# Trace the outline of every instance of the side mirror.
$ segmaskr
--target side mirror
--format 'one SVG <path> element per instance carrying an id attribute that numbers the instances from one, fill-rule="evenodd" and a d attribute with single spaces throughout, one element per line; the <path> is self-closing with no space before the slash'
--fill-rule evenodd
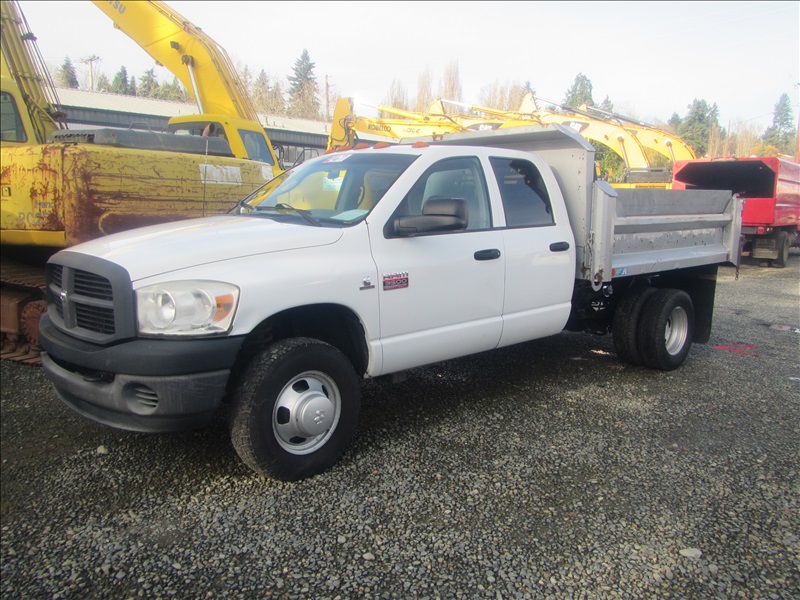
<path id="1" fill-rule="evenodd" d="M 468 223 L 468 208 L 466 200 L 458 198 L 430 198 L 423 204 L 423 215 L 407 215 L 394 217 L 391 224 L 391 229 L 395 237 L 411 237 L 423 234 L 439 232 L 457 231 L 466 230 Z"/>

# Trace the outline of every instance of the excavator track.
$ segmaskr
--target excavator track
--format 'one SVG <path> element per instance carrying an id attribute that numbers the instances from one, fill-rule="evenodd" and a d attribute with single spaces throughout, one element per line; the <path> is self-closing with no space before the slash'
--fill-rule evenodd
<path id="1" fill-rule="evenodd" d="M 44 272 L 42 268 L 25 264 L 3 256 L 0 262 L 0 301 L 2 325 L 2 346 L 0 346 L 0 359 L 25 364 L 41 364 L 38 347 L 38 330 L 39 320 L 46 310 L 44 283 Z"/>

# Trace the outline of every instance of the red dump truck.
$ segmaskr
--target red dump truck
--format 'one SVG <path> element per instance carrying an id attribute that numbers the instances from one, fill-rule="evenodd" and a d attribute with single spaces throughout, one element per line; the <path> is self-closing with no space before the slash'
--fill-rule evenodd
<path id="1" fill-rule="evenodd" d="M 676 161 L 673 170 L 673 189 L 731 190 L 745 199 L 742 217 L 742 255 L 768 261 L 770 265 L 781 268 L 786 266 L 790 246 L 800 246 L 798 231 L 800 224 L 800 164 L 778 157 L 749 157 L 745 158 L 725 158 Z"/>

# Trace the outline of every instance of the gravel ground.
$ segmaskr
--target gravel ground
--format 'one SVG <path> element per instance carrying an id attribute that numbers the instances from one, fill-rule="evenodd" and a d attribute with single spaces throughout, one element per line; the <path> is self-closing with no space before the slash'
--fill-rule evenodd
<path id="1" fill-rule="evenodd" d="M 280 483 L 251 474 L 239 461 L 230 444 L 223 416 L 209 429 L 185 434 L 157 435 L 122 432 L 83 420 L 57 401 L 40 369 L 2 362 L 1 585 L 3 598 L 590 598 L 799 598 L 800 590 L 800 257 L 794 253 L 786 269 L 764 268 L 754 263 L 721 270 L 714 330 L 710 344 L 694 347 L 682 369 L 665 374 L 617 362 L 610 337 L 568 334 L 415 370 L 403 384 L 370 381 L 363 384 L 364 407 L 355 443 L 334 470 L 299 483 Z"/>

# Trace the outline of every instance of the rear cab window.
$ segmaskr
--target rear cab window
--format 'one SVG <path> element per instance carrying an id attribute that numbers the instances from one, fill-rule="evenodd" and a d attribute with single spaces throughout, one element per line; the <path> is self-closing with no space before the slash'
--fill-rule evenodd
<path id="1" fill-rule="evenodd" d="M 540 172 L 532 162 L 520 159 L 514 159 L 498 157 L 491 157 L 490 161 L 500 190 L 507 227 L 530 227 L 554 225 L 553 211 L 548 191 Z"/>

